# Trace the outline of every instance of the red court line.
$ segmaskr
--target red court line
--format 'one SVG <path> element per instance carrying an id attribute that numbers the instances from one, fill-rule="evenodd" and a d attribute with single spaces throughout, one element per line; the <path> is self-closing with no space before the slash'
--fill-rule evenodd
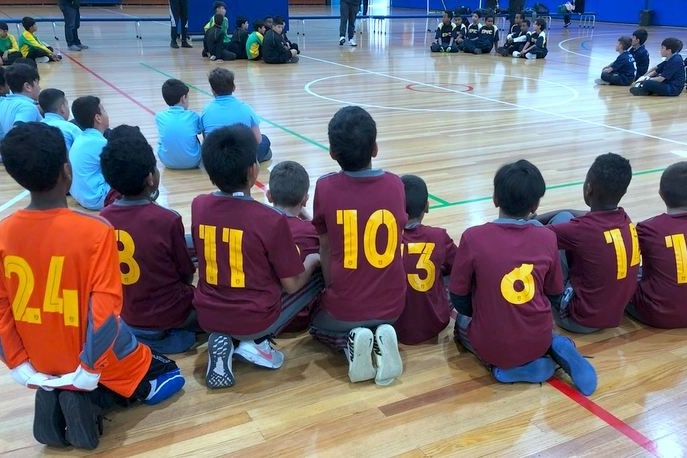
<path id="1" fill-rule="evenodd" d="M 656 444 L 650 439 L 602 407 L 592 401 L 567 384 L 556 378 L 551 378 L 548 382 L 549 384 L 613 428 L 655 456 L 660 456 Z"/>
<path id="2" fill-rule="evenodd" d="M 151 109 L 140 102 L 121 89 L 81 62 L 68 54 L 64 54 L 69 60 L 87 72 L 122 96 L 141 108 L 145 111 L 154 116 L 155 112 Z M 255 181 L 255 186 L 262 190 L 263 192 L 267 190 L 267 187 L 259 181 Z"/>

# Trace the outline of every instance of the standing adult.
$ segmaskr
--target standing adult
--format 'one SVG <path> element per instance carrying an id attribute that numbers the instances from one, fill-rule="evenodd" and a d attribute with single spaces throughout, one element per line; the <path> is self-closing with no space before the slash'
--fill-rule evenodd
<path id="1" fill-rule="evenodd" d="M 340 0 L 340 35 L 339 44 L 342 45 L 346 42 L 346 37 L 348 37 L 348 42 L 350 46 L 357 46 L 355 39 L 355 19 L 361 5 L 361 0 Z"/>
<path id="2" fill-rule="evenodd" d="M 59 0 L 59 7 L 63 14 L 65 25 L 65 37 L 68 48 L 71 51 L 80 51 L 89 47 L 82 44 L 78 35 L 78 30 L 80 26 L 80 0 Z"/>
<path id="3" fill-rule="evenodd" d="M 189 0 L 169 0 L 171 27 L 171 38 L 170 47 L 175 49 L 180 47 L 176 40 L 179 38 L 179 25 L 181 29 L 181 47 L 186 48 L 192 48 L 192 46 L 188 40 L 188 22 Z"/>
<path id="4" fill-rule="evenodd" d="M 564 28 L 566 28 L 570 25 L 571 19 L 571 13 L 575 13 L 580 14 L 584 13 L 585 9 L 585 0 L 572 0 L 566 3 L 566 8 L 568 11 L 568 13 L 564 15 Z"/>

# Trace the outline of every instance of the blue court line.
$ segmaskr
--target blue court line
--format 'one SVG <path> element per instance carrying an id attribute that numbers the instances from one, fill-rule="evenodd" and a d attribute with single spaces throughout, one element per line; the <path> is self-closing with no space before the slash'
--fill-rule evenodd
<path id="1" fill-rule="evenodd" d="M 585 40 L 587 41 L 582 41 L 580 44 L 580 48 L 587 50 L 591 50 L 591 48 L 588 48 L 586 45 L 586 44 L 592 42 L 589 40 Z"/>

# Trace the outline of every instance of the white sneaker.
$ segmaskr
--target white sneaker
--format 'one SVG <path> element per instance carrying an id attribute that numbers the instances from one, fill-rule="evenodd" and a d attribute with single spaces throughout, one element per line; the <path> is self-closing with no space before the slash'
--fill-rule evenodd
<path id="1" fill-rule="evenodd" d="M 357 41 L 356 43 L 355 38 L 351 38 L 349 41 L 349 45 L 354 47 L 357 46 Z"/>
<path id="2" fill-rule="evenodd" d="M 513 51 L 512 56 L 512 57 L 519 58 L 521 55 L 522 54 L 518 51 Z"/>
<path id="3" fill-rule="evenodd" d="M 393 327 L 388 324 L 384 324 L 377 327 L 374 337 L 374 352 L 377 369 L 375 379 L 375 384 L 384 386 L 390 384 L 403 373 L 403 365 L 398 348 L 397 336 Z"/>
<path id="4" fill-rule="evenodd" d="M 610 83 L 601 79 L 596 79 L 595 82 L 596 85 L 610 85 Z"/>
<path id="5" fill-rule="evenodd" d="M 211 55 L 210 58 L 211 61 L 213 61 L 217 60 L 217 57 L 215 55 Z"/>
<path id="6" fill-rule="evenodd" d="M 46 56 L 41 57 L 35 58 L 36 63 L 48 63 L 50 60 L 50 58 Z"/>
<path id="7" fill-rule="evenodd" d="M 533 60 L 537 59 L 537 56 L 533 53 L 528 53 L 525 55 L 526 59 Z"/>
<path id="8" fill-rule="evenodd" d="M 341 45 L 341 46 L 345 43 L 346 39 L 344 36 L 341 36 L 339 40 L 339 45 Z"/>
<path id="9" fill-rule="evenodd" d="M 284 355 L 283 353 L 272 348 L 269 339 L 266 339 L 257 345 L 253 340 L 241 341 L 236 349 L 235 354 L 247 361 L 259 366 L 274 369 L 278 369 L 283 365 L 284 359 Z"/>
<path id="10" fill-rule="evenodd" d="M 233 343 L 231 337 L 220 333 L 210 333 L 208 340 L 208 364 L 206 372 L 206 385 L 212 389 L 229 387 L 233 385 L 235 381 L 232 371 L 232 355 L 234 351 Z"/>
<path id="11" fill-rule="evenodd" d="M 370 329 L 362 327 L 358 327 L 353 329 L 349 332 L 347 346 L 345 353 L 349 364 L 349 369 L 348 374 L 350 381 L 354 383 L 373 379 L 377 373 L 372 363 L 373 335 Z"/>

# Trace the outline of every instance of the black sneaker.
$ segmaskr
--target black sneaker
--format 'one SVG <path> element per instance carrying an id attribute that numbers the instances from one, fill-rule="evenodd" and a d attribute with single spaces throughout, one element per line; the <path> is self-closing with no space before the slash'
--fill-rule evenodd
<path id="1" fill-rule="evenodd" d="M 181 45 L 182 48 L 193 48 L 193 46 L 187 41 L 189 40 L 182 40 Z"/>
<path id="2" fill-rule="evenodd" d="M 176 40 L 171 40 L 170 45 L 171 48 L 178 49 L 179 47 L 179 46 Z"/>
<path id="3" fill-rule="evenodd" d="M 59 396 L 59 403 L 66 422 L 65 438 L 68 443 L 77 448 L 92 450 L 98 446 L 99 442 L 99 437 L 102 433 L 103 427 L 102 420 L 101 409 L 91 402 L 87 393 L 71 391 L 62 391 Z"/>
<path id="4" fill-rule="evenodd" d="M 34 438 L 40 443 L 52 447 L 56 447 L 63 448 L 69 445 L 65 438 L 66 421 L 59 403 L 59 391 L 48 391 L 41 389 L 37 389 L 35 399 L 35 410 L 33 428 Z"/>

